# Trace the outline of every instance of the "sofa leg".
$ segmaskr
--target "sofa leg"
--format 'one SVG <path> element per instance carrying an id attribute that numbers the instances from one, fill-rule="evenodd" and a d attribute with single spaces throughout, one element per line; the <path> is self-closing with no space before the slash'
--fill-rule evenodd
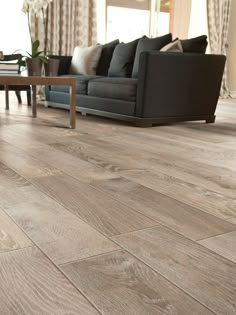
<path id="1" fill-rule="evenodd" d="M 82 117 L 83 116 L 87 116 L 87 113 L 85 112 L 81 112 Z"/>
<path id="2" fill-rule="evenodd" d="M 206 124 L 210 123 L 214 123 L 215 121 L 215 116 L 212 117 L 207 119 L 206 120 Z"/>
<path id="3" fill-rule="evenodd" d="M 135 126 L 138 127 L 145 128 L 152 127 L 152 122 L 148 120 L 136 120 L 135 122 Z"/>

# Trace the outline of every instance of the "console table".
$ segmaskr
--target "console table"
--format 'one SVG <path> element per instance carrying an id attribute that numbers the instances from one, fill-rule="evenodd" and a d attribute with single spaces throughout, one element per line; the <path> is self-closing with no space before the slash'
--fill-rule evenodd
<path id="1" fill-rule="evenodd" d="M 37 117 L 36 91 L 36 85 L 66 85 L 70 86 L 70 115 L 69 128 L 74 129 L 76 124 L 76 79 L 73 77 L 60 77 L 40 76 L 36 76 L 12 75 L 6 75 L 0 74 L 0 84 L 5 86 L 5 91 L 6 110 L 9 110 L 9 86 L 14 85 L 32 85 L 32 116 Z"/>

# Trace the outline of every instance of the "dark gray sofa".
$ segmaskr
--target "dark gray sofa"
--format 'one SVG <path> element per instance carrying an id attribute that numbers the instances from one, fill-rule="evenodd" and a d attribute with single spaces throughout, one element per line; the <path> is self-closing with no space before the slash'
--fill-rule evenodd
<path id="1" fill-rule="evenodd" d="M 113 118 L 128 121 L 133 123 L 137 126 L 146 127 L 158 124 L 163 124 L 178 121 L 183 121 L 204 120 L 208 123 L 213 123 L 215 120 L 215 111 L 219 95 L 220 87 L 226 59 L 225 56 L 195 53 L 179 53 L 171 52 L 148 51 L 140 53 L 138 77 L 135 78 L 92 76 L 76 75 L 77 89 L 77 111 L 84 115 L 89 114 Z M 64 108 L 69 108 L 69 87 L 50 86 L 46 88 L 46 101 L 49 106 Z"/>

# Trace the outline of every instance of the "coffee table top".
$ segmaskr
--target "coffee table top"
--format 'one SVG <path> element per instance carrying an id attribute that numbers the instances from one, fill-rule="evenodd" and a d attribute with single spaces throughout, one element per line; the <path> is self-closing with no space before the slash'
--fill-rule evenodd
<path id="1" fill-rule="evenodd" d="M 0 74 L 0 84 L 5 85 L 52 85 L 50 84 L 57 85 L 65 85 L 76 86 L 76 78 L 74 77 L 54 76 L 56 77 L 46 76 L 31 76 L 19 74 Z"/>

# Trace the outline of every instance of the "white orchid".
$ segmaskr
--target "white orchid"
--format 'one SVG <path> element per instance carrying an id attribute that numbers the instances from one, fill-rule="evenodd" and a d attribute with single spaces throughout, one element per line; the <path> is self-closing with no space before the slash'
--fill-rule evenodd
<path id="1" fill-rule="evenodd" d="M 38 15 L 43 11 L 41 10 L 46 10 L 48 6 L 52 0 L 24 0 L 22 10 L 25 13 L 33 12 L 34 13 L 37 15 Z"/>
<path id="2" fill-rule="evenodd" d="M 40 43 L 39 40 L 33 40 L 31 30 L 31 22 L 30 17 L 31 13 L 35 14 L 38 18 L 40 15 L 43 19 L 44 31 L 45 40 L 44 41 L 44 54 L 46 51 L 47 44 L 46 23 L 46 17 L 48 13 L 47 11 L 48 5 L 54 0 L 24 0 L 23 2 L 22 11 L 27 14 L 29 32 L 31 41 L 32 52 L 31 57 L 36 55 L 39 53 L 39 55 L 43 52 L 39 52 L 39 48 Z"/>

